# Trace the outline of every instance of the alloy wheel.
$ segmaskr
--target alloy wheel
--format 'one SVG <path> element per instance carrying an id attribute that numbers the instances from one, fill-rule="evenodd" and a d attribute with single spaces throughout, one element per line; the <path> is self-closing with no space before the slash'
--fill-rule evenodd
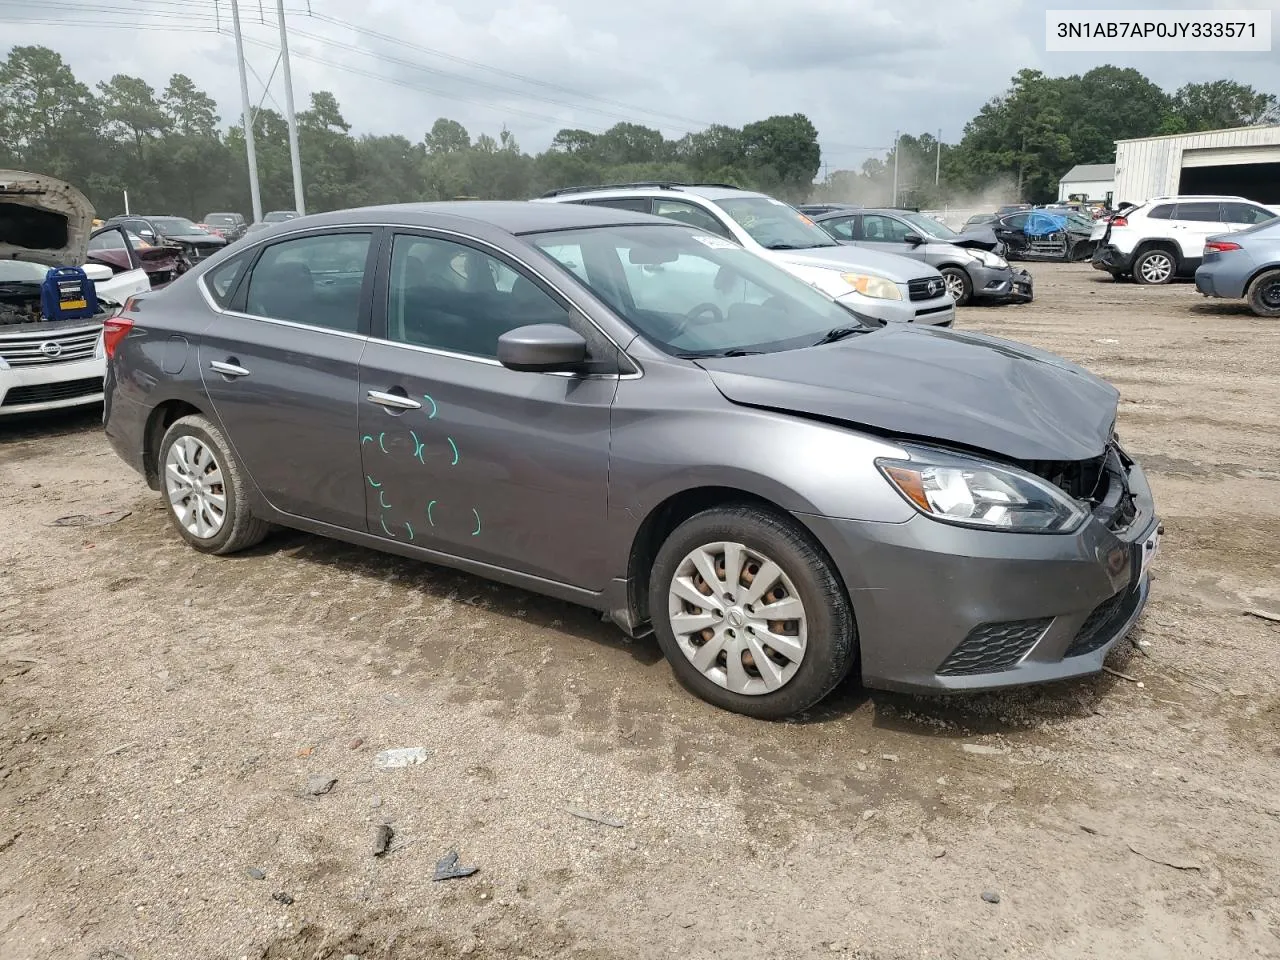
<path id="1" fill-rule="evenodd" d="M 1280 278 L 1270 282 L 1260 290 L 1260 298 L 1264 306 L 1270 309 L 1280 309 Z"/>
<path id="2" fill-rule="evenodd" d="M 1173 271 L 1173 261 L 1168 255 L 1161 253 L 1155 253 L 1147 257 L 1141 265 L 1141 273 L 1145 282 L 1152 284 L 1160 284 L 1167 280 Z"/>
<path id="3" fill-rule="evenodd" d="M 944 279 L 946 289 L 954 301 L 958 301 L 964 296 L 965 290 L 965 284 L 963 278 L 956 274 L 946 273 Z"/>
<path id="4" fill-rule="evenodd" d="M 735 542 L 716 542 L 697 547 L 682 560 L 669 587 L 669 621 L 679 649 L 708 680 L 737 694 L 762 695 L 779 690 L 794 677 L 805 655 L 807 640 L 807 619 L 805 607 L 793 583 L 780 566 L 760 552 Z"/>
<path id="5" fill-rule="evenodd" d="M 166 456 L 164 473 L 166 493 L 178 522 L 193 536 L 203 539 L 208 539 L 217 535 L 226 520 L 227 501 L 221 467 L 212 449 L 196 436 L 184 435 L 176 438 L 169 448 Z"/>

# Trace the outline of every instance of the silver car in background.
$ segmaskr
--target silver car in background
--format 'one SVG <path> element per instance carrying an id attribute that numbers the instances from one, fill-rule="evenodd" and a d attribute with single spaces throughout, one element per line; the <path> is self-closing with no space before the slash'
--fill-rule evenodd
<path id="1" fill-rule="evenodd" d="M 654 182 L 600 187 L 578 187 L 555 190 L 541 198 L 539 202 L 573 203 L 651 213 L 705 230 L 726 242 L 734 243 L 774 263 L 861 314 L 887 323 L 908 322 L 948 327 L 955 323 L 955 306 L 941 273 L 928 265 L 899 256 L 841 245 L 796 208 L 767 195 L 720 184 L 686 184 Z"/>
<path id="2" fill-rule="evenodd" d="M 1263 317 L 1280 317 L 1280 217 L 1235 232 L 1209 237 L 1205 243 L 1202 262 L 1195 272 L 1196 289 L 1205 296 L 1232 299 L 1245 299 L 1253 313 Z"/>

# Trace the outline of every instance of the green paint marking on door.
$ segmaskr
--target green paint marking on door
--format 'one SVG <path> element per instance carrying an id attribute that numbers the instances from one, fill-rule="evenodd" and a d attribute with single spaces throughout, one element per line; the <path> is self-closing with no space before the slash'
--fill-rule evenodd
<path id="1" fill-rule="evenodd" d="M 414 532 L 412 527 L 410 523 L 406 520 L 405 525 L 407 529 L 409 538 L 411 541 L 414 540 Z"/>
<path id="2" fill-rule="evenodd" d="M 373 480 L 371 476 L 366 475 L 366 478 L 371 487 L 376 488 L 374 489 L 381 488 L 382 484 Z"/>
<path id="3" fill-rule="evenodd" d="M 373 438 L 372 435 L 364 435 L 361 439 L 361 443 L 362 445 L 368 442 L 372 442 Z"/>
<path id="4" fill-rule="evenodd" d="M 420 461 L 418 462 L 425 464 L 423 457 L 424 443 L 418 439 L 416 432 L 411 430 L 410 433 L 415 446 L 414 456 Z"/>
<path id="5" fill-rule="evenodd" d="M 437 415 L 437 405 L 433 398 L 429 395 L 424 394 L 423 398 L 431 404 L 431 411 L 427 419 L 435 419 Z"/>
<path id="6" fill-rule="evenodd" d="M 378 441 L 380 448 L 384 454 L 388 452 L 384 443 L 385 432 L 379 433 Z"/>
<path id="7" fill-rule="evenodd" d="M 457 447 L 455 443 L 451 437 L 446 437 L 447 440 L 453 451 L 453 459 L 451 465 L 457 465 L 460 459 Z"/>
<path id="8" fill-rule="evenodd" d="M 389 537 L 395 538 L 393 533 L 389 530 L 385 521 L 385 517 L 380 517 L 380 522 L 385 534 Z"/>
<path id="9" fill-rule="evenodd" d="M 429 502 L 427 509 L 427 516 L 429 524 L 434 528 L 434 521 L 432 515 L 432 511 L 437 502 L 435 499 Z"/>
<path id="10" fill-rule="evenodd" d="M 478 511 L 473 508 L 473 512 L 476 522 L 476 529 L 473 531 L 472 536 L 478 536 L 481 531 L 481 520 Z"/>
<path id="11" fill-rule="evenodd" d="M 392 505 L 385 503 L 385 492 L 380 490 L 379 495 L 380 506 L 384 509 L 390 509 Z"/>

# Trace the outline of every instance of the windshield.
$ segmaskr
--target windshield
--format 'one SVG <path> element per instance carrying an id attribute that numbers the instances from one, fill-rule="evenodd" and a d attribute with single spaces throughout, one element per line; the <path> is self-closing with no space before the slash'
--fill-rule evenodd
<path id="1" fill-rule="evenodd" d="M 534 235 L 526 238 L 562 265 L 641 335 L 668 353 L 685 357 L 714 356 L 737 352 L 770 352 L 812 345 L 834 329 L 851 327 L 868 331 L 879 326 L 873 321 L 866 321 L 787 272 L 730 241 L 681 226 L 606 227 Z"/>
<path id="2" fill-rule="evenodd" d="M 264 222 L 272 223 L 275 222 L 283 222 L 292 219 L 297 218 L 298 214 L 294 212 L 285 212 L 277 211 L 267 213 L 264 217 Z"/>
<path id="3" fill-rule="evenodd" d="M 802 249 L 839 246 L 834 240 L 811 220 L 781 201 L 765 197 L 746 197 L 713 201 L 746 231 L 758 243 L 767 249 Z"/>
<path id="4" fill-rule="evenodd" d="M 152 224 L 164 235 L 177 235 L 198 234 L 206 232 L 199 228 L 189 219 L 177 217 L 156 217 L 151 220 Z"/>
<path id="5" fill-rule="evenodd" d="M 951 239 L 960 235 L 941 222 L 922 214 L 911 212 L 902 214 L 902 218 L 918 228 L 926 235 L 941 239 Z"/>
<path id="6" fill-rule="evenodd" d="M 235 223 L 235 217 L 230 214 L 210 214 L 205 219 L 206 224 L 226 225 Z"/>

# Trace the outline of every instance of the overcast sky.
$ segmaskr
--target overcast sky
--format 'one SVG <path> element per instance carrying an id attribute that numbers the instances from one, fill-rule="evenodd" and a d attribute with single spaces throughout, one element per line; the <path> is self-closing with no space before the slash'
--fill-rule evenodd
<path id="1" fill-rule="evenodd" d="M 401 133 L 417 141 L 438 115 L 458 119 L 474 135 L 508 126 L 526 150 L 543 150 L 556 130 L 568 126 L 600 131 L 623 119 L 658 127 L 670 138 L 718 121 L 736 126 L 777 113 L 804 112 L 816 124 L 829 168 L 854 167 L 892 142 L 894 132 L 940 131 L 948 142 L 959 139 L 966 121 L 1022 67 L 1033 67 L 1054 75 L 1082 72 L 1104 62 L 1136 67 L 1165 88 L 1228 77 L 1280 94 L 1280 16 L 1272 15 L 1277 49 L 1265 54 L 1156 53 L 1111 55 L 1045 53 L 1045 9 L 1117 7 L 1119 3 L 1021 0 L 464 0 L 285 0 L 298 108 L 314 89 L 333 90 L 355 132 Z M 0 55 L 12 44 L 44 44 L 61 52 L 81 80 L 92 84 L 119 72 L 141 76 L 159 90 L 173 72 L 185 72 L 216 99 L 225 123 L 239 117 L 240 100 L 228 0 L 0 0 Z M 274 0 L 240 0 L 247 59 L 262 81 L 269 77 L 279 46 Z M 1147 8 L 1280 9 L 1280 0 L 1147 0 Z M 256 104 L 264 87 L 251 73 L 250 93 Z M 283 105 L 279 72 L 269 91 Z"/>

